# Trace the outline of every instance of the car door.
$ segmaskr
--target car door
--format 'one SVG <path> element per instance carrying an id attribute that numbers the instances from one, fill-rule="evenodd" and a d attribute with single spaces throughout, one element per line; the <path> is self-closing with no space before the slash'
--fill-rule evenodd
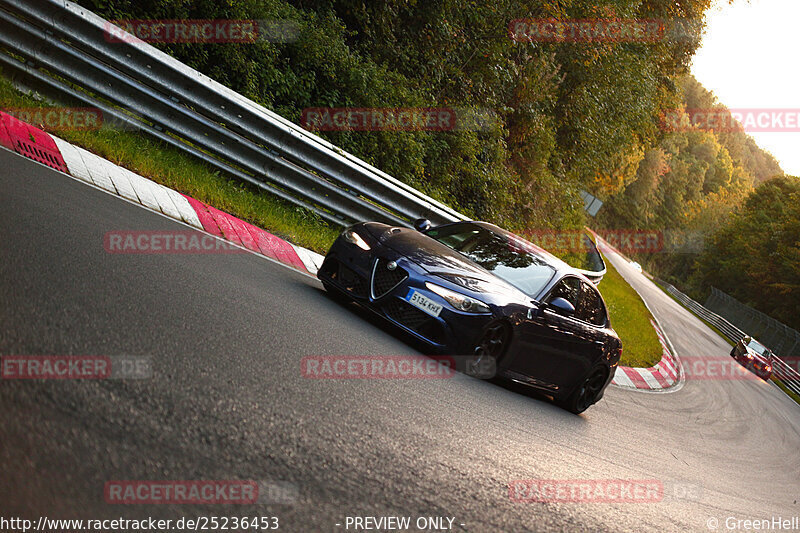
<path id="1" fill-rule="evenodd" d="M 561 354 L 561 359 L 558 364 L 552 365 L 554 370 L 549 379 L 559 388 L 571 387 L 585 376 L 596 362 L 603 357 L 607 335 L 604 330 L 607 324 L 607 313 L 600 294 L 592 284 L 580 279 L 580 290 L 575 313 L 572 317 L 566 317 L 573 325 L 571 337 Z"/>
<path id="2" fill-rule="evenodd" d="M 566 371 L 562 366 L 571 364 L 572 360 L 583 360 L 578 354 L 588 350 L 585 346 L 587 334 L 584 330 L 584 324 L 575 317 L 564 315 L 548 304 L 557 297 L 563 298 L 571 303 L 577 310 L 580 303 L 582 281 L 577 277 L 568 275 L 560 280 L 543 300 L 543 308 L 541 312 L 528 318 L 520 329 L 519 341 L 521 346 L 521 353 L 516 359 L 512 369 L 550 388 L 564 386 Z"/>

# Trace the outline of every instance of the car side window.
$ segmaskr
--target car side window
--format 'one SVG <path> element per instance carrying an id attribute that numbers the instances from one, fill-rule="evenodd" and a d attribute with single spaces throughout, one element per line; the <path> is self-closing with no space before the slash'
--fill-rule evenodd
<path id="1" fill-rule="evenodd" d="M 605 308 L 603 304 L 602 299 L 596 289 L 588 283 L 582 281 L 581 286 L 581 292 L 579 304 L 576 308 L 576 316 L 580 319 L 595 325 L 602 326 L 606 324 L 607 320 Z"/>
<path id="2" fill-rule="evenodd" d="M 580 280 L 574 277 L 566 277 L 561 280 L 551 292 L 548 299 L 548 303 L 558 297 L 563 298 L 571 303 L 577 310 L 580 296 Z"/>

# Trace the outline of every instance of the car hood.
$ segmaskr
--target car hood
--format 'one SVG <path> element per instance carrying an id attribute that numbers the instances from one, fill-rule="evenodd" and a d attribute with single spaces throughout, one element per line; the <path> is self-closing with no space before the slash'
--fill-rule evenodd
<path id="1" fill-rule="evenodd" d="M 404 256 L 429 273 L 443 278 L 475 292 L 497 292 L 512 295 L 519 299 L 531 299 L 514 287 L 478 265 L 460 253 L 416 230 L 376 223 L 369 223 L 364 226 L 374 238 L 381 244 Z"/>

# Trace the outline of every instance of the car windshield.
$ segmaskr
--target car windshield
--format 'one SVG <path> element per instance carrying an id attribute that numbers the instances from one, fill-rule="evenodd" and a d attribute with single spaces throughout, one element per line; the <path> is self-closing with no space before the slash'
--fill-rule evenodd
<path id="1" fill-rule="evenodd" d="M 755 340 L 751 340 L 748 345 L 748 349 L 749 348 L 757 353 L 757 354 L 762 355 L 766 355 L 768 351 L 767 348 L 756 341 Z"/>
<path id="2" fill-rule="evenodd" d="M 428 230 L 427 235 L 464 255 L 479 265 L 528 295 L 535 297 L 547 284 L 555 274 L 555 269 L 533 250 L 533 246 L 520 239 L 513 239 L 507 236 L 493 232 L 481 226 L 471 223 L 462 223 Z"/>

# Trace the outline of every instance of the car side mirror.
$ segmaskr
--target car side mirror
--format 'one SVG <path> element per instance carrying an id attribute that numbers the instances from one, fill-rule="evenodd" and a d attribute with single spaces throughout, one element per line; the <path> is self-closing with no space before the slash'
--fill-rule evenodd
<path id="1" fill-rule="evenodd" d="M 432 223 L 429 220 L 424 218 L 419 219 L 415 220 L 413 226 L 416 231 L 423 232 L 428 230 L 432 227 Z"/>
<path id="2" fill-rule="evenodd" d="M 549 307 L 553 308 L 558 313 L 563 315 L 568 316 L 574 315 L 575 311 L 575 306 L 567 300 L 561 297 L 557 297 L 549 302 Z"/>

